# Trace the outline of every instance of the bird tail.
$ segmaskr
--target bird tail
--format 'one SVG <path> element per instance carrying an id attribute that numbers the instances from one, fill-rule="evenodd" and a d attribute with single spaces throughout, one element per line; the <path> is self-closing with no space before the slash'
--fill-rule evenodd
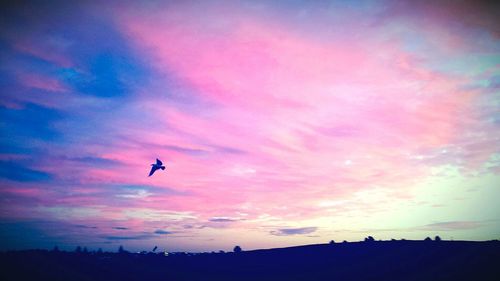
<path id="1" fill-rule="evenodd" d="M 165 170 L 165 167 L 163 166 L 160 168 L 163 170 Z"/>

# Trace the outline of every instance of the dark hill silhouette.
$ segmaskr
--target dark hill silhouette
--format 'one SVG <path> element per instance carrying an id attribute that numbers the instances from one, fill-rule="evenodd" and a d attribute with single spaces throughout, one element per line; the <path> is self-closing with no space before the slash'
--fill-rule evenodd
<path id="1" fill-rule="evenodd" d="M 223 253 L 177 254 L 166 256 L 154 253 L 138 254 L 129 253 L 81 252 L 47 251 L 41 250 L 6 252 L 0 254 L 0 280 L 121 280 L 246 280 L 408 280 L 498 280 L 500 273 L 500 242 L 496 241 L 479 242 L 461 241 L 373 241 L 365 242 L 309 245 L 284 248 Z"/>

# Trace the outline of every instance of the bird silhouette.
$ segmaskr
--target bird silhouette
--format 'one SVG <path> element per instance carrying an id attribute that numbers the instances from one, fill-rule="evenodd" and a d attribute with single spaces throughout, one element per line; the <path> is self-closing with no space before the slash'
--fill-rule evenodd
<path id="1" fill-rule="evenodd" d="M 154 172 L 159 169 L 165 170 L 165 165 L 164 167 L 162 161 L 158 160 L 160 159 L 156 159 L 156 163 L 155 164 L 151 164 L 152 167 L 150 172 L 149 175 L 149 176 L 153 175 Z"/>

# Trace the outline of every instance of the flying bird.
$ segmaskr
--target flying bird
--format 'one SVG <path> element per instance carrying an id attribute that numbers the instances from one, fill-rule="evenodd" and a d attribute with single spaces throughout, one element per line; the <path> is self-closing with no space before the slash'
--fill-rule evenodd
<path id="1" fill-rule="evenodd" d="M 149 176 L 153 175 L 154 172 L 159 169 L 165 170 L 165 165 L 164 167 L 162 161 L 158 160 L 160 159 L 156 159 L 156 163 L 155 164 L 151 164 L 152 167 L 150 172 L 149 175 Z"/>

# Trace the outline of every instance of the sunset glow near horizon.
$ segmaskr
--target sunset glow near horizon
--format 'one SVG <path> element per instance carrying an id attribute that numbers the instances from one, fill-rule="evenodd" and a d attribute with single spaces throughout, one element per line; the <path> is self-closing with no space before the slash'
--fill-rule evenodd
<path id="1" fill-rule="evenodd" d="M 120 244 L 132 251 L 152 249 L 155 245 L 165 251 L 227 251 L 239 244 L 244 250 L 348 240 L 357 241 L 371 234 L 376 239 L 418 239 L 438 235 L 443 239 L 481 240 L 500 239 L 500 18 L 491 7 L 472 1 L 154 1 L 143 3 L 112 2 L 105 4 L 63 1 L 50 4 L 23 4 L 3 8 L 0 35 L 0 250 L 54 247 L 72 250 L 78 245 L 93 249 L 116 250 Z M 162 159 L 167 169 L 146 177 L 156 158 Z"/>

